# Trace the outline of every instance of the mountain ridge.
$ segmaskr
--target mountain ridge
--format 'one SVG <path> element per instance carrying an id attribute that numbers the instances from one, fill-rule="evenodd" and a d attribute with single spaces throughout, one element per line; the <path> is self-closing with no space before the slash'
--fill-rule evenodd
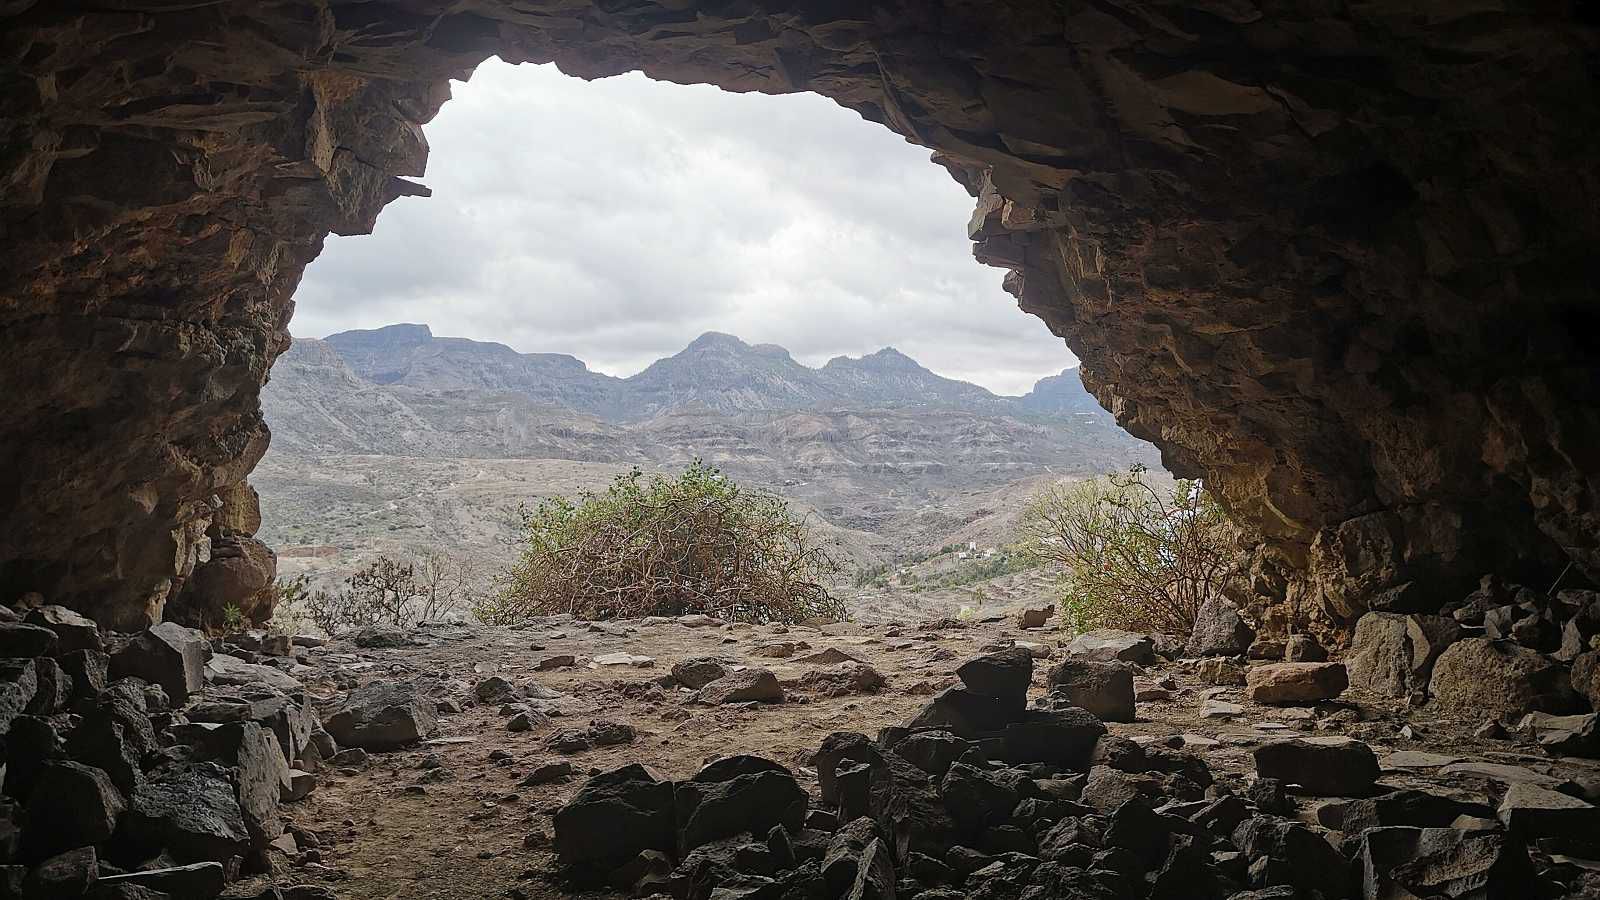
<path id="1" fill-rule="evenodd" d="M 317 341 L 332 348 L 358 378 L 377 384 L 398 385 L 428 391 L 479 390 L 521 393 L 537 403 L 565 408 L 613 422 L 640 421 L 676 407 L 700 405 L 725 414 L 811 409 L 945 406 L 1003 413 L 1104 413 L 1083 387 L 1074 366 L 1040 380 L 1028 394 L 1008 397 L 971 383 L 938 375 L 892 346 L 859 357 L 835 356 L 820 367 L 805 366 L 778 344 L 751 344 L 734 335 L 716 331 L 702 333 L 676 354 L 656 360 L 636 374 L 622 378 L 592 371 L 579 357 L 556 353 L 525 353 L 496 342 L 435 336 L 427 324 L 402 323 L 379 328 L 339 332 Z M 317 339 L 295 338 L 296 346 Z"/>

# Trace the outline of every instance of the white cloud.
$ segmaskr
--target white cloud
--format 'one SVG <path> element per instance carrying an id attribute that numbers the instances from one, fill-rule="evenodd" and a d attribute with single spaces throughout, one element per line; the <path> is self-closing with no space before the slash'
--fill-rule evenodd
<path id="1" fill-rule="evenodd" d="M 512 66 L 491 59 L 426 128 L 432 150 L 428 178 L 432 199 L 403 198 L 384 211 L 372 236 L 330 239 L 322 257 L 311 265 L 298 293 L 293 332 L 312 336 L 403 321 L 427 322 L 436 334 L 500 341 L 520 350 L 572 353 L 600 371 L 627 376 L 711 329 L 735 333 L 748 341 L 780 343 L 809 365 L 893 345 L 935 371 L 1007 393 L 1022 393 L 1038 378 L 1074 364 L 1070 351 L 999 288 L 1002 272 L 974 262 L 964 230 L 973 202 L 922 149 L 817 95 L 764 96 L 650 81 L 637 73 L 589 83 L 562 75 L 552 66 Z"/>

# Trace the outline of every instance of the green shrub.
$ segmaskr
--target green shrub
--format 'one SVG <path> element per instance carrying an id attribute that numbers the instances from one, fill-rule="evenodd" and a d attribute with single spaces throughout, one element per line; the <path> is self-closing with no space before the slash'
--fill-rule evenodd
<path id="1" fill-rule="evenodd" d="M 1065 621 L 1078 630 L 1105 627 L 1186 635 L 1192 631 L 1197 610 L 1207 599 L 1223 594 L 1236 578 L 1235 530 L 1221 508 L 1197 481 L 1178 480 L 1169 490 L 1153 485 L 1141 465 L 1126 472 L 1089 481 L 1053 484 L 1032 497 L 1019 526 L 1029 554 L 1061 568 Z"/>
<path id="2" fill-rule="evenodd" d="M 744 489 L 698 459 L 678 477 L 644 476 L 637 470 L 617 478 L 604 493 L 586 492 L 575 502 L 555 497 L 521 514 L 517 559 L 502 576 L 497 594 L 474 609 L 485 623 L 515 623 L 533 616 L 561 613 L 592 619 L 704 613 L 735 621 L 791 623 L 811 619 L 839 620 L 846 616 L 843 606 L 823 585 L 836 567 L 817 545 L 807 522 L 795 516 L 782 499 L 768 492 Z"/>

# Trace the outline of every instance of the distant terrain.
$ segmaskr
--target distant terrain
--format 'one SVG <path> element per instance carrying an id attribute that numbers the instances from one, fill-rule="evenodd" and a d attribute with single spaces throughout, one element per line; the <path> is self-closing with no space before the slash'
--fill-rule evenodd
<path id="1" fill-rule="evenodd" d="M 698 456 L 747 485 L 774 490 L 811 518 L 842 568 L 839 587 L 861 611 L 957 607 L 996 593 L 937 569 L 965 562 L 940 547 L 1005 548 L 1025 498 L 1051 479 L 1089 477 L 1136 462 L 1159 465 L 1154 449 L 1124 433 L 1084 389 L 1073 368 L 1041 381 L 1023 397 L 1003 397 L 972 384 L 938 376 L 890 347 L 860 358 L 838 357 L 819 368 L 805 367 L 776 345 L 750 345 L 730 335 L 709 333 L 629 379 L 602 375 L 570 355 L 519 353 L 500 344 L 434 336 L 425 325 L 398 325 L 297 341 L 275 364 L 262 402 L 274 441 L 252 478 L 262 495 L 263 539 L 280 551 L 280 570 L 333 582 L 378 553 L 407 554 L 439 548 L 462 560 L 485 583 L 506 557 L 512 515 L 519 504 L 602 487 L 629 469 L 674 472 Z M 1021 602 L 1049 588 L 1011 585 L 1039 580 L 1012 571 L 990 586 Z M 915 589 L 869 574 L 903 570 L 933 576 Z"/>

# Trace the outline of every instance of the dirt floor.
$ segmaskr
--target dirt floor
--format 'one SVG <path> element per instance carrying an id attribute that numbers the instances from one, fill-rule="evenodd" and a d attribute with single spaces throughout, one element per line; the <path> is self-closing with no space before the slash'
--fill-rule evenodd
<path id="1" fill-rule="evenodd" d="M 332 702 L 359 682 L 430 677 L 466 708 L 440 717 L 440 735 L 415 749 L 373 755 L 365 767 L 326 768 L 308 799 L 285 807 L 287 821 L 318 840 L 314 853 L 284 860 L 280 873 L 235 884 L 229 896 L 252 896 L 265 884 L 323 883 L 348 900 L 387 898 L 532 898 L 621 896 L 567 892 L 556 878 L 554 853 L 549 847 L 552 815 L 592 773 L 639 761 L 668 777 L 688 777 L 712 759 L 735 753 L 755 753 L 788 765 L 816 793 L 808 758 L 827 733 L 844 730 L 868 733 L 905 721 L 937 690 L 954 683 L 957 663 L 983 649 L 1022 639 L 1055 648 L 1066 636 L 1048 629 L 1023 632 L 1008 621 L 963 625 L 951 622 L 890 626 L 850 624 L 802 628 L 557 621 L 519 628 L 441 626 L 415 632 L 418 647 L 362 650 L 341 642 L 308 651 L 307 665 L 296 672 L 316 697 Z M 1138 722 L 1109 726 L 1112 733 L 1139 739 L 1187 735 L 1186 746 L 1204 756 L 1218 779 L 1243 781 L 1253 770 L 1251 748 L 1295 731 L 1349 735 L 1367 741 L 1385 762 L 1384 785 L 1414 786 L 1493 803 L 1512 779 L 1600 781 L 1600 765 L 1579 760 L 1552 760 L 1529 745 L 1472 738 L 1477 722 L 1443 721 L 1390 702 L 1354 697 L 1299 710 L 1252 705 L 1241 687 L 1214 688 L 1180 662 L 1147 672 L 1151 678 L 1170 677 L 1176 686 L 1171 700 L 1140 702 Z M 787 702 L 711 707 L 692 703 L 692 691 L 656 684 L 681 659 L 707 655 L 773 670 L 787 688 Z M 527 732 L 509 732 L 499 704 L 471 705 L 473 686 L 491 674 L 561 692 L 560 716 Z M 878 694 L 828 698 L 795 685 L 811 666 L 800 659 L 831 647 L 849 653 L 879 670 L 889 682 Z M 565 756 L 545 748 L 549 734 L 566 725 L 584 725 L 596 718 L 631 724 L 639 732 L 634 742 Z M 537 763 L 569 759 L 581 774 L 563 783 L 526 787 L 518 784 Z M 1231 719 L 1202 718 L 1201 707 L 1210 691 L 1245 708 Z M 653 667 L 595 666 L 591 658 L 619 651 L 654 659 Z M 786 640 L 807 644 L 786 659 L 757 655 L 758 648 Z M 1450 758 L 1508 765 L 1486 774 L 1447 768 Z M 538 661 L 563 653 L 579 657 L 574 668 L 536 671 Z M 1048 659 L 1035 662 L 1035 696 L 1042 692 Z M 1426 756 L 1388 757 L 1401 750 L 1443 755 L 1443 760 Z M 1306 802 L 1299 815 L 1315 822 L 1315 803 Z"/>

